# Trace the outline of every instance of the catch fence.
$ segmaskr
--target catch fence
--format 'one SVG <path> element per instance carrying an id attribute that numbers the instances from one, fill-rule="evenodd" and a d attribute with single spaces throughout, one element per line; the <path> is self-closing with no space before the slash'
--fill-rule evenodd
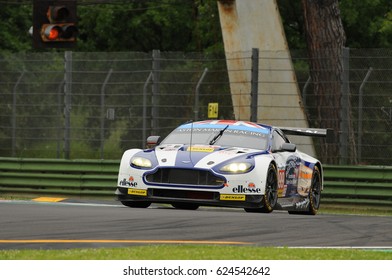
<path id="1" fill-rule="evenodd" d="M 255 69 L 250 66 L 258 65 L 256 71 L 263 73 L 283 70 L 269 68 L 269 57 L 261 51 L 256 65 L 251 51 L 242 54 L 241 59 L 248 61 L 243 69 L 228 70 L 226 56 L 197 53 L 161 52 L 157 50 L 148 53 L 127 52 L 115 53 L 43 52 L 31 53 L 0 53 L 0 157 L 87 159 L 119 159 L 124 150 L 133 147 L 143 148 L 148 135 L 166 135 L 174 128 L 185 121 L 208 119 L 209 103 L 218 103 L 218 119 L 242 119 L 234 113 L 229 76 L 229 71 L 249 72 L 248 79 L 234 83 L 251 83 Z M 348 124 L 352 132 L 344 142 L 341 137 L 334 140 L 340 152 L 325 159 L 325 163 L 337 163 L 379 165 L 391 165 L 392 154 L 392 49 L 377 49 L 371 50 L 349 49 L 345 56 L 346 74 L 341 82 L 345 87 L 346 103 L 342 102 L 341 108 L 333 108 L 342 113 L 339 122 Z M 310 127 L 317 126 L 321 121 L 317 113 L 319 109 L 309 71 L 309 59 L 304 51 L 291 51 L 291 58 L 299 91 L 301 108 Z M 249 104 L 241 104 L 248 110 L 264 110 L 260 103 L 256 106 L 249 97 Z M 277 102 L 270 107 L 289 107 L 281 96 Z M 339 126 L 339 135 L 347 134 L 347 126 Z M 324 142 L 314 141 L 316 153 Z M 248 97 L 251 92 L 232 92 Z M 270 80 L 271 87 L 278 83 Z M 274 122 L 266 118 L 265 123 Z"/>

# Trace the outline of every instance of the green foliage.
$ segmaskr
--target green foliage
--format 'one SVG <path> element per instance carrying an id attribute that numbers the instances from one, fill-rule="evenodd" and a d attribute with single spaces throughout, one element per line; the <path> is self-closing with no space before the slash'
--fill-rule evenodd
<path id="1" fill-rule="evenodd" d="M 346 46 L 352 48 L 390 48 L 392 45 L 392 1 L 388 0 L 340 0 L 339 4 L 341 12 L 341 16 L 347 39 Z M 306 48 L 305 33 L 304 29 L 302 9 L 300 0 L 278 0 L 278 4 L 284 25 L 285 32 L 290 49 L 301 49 Z"/>
<path id="2" fill-rule="evenodd" d="M 29 29 L 32 25 L 32 5 L 8 5 L 2 3 L 0 10 L 0 18 L 1 22 L 0 27 L 0 50 L 17 51 L 31 50 L 31 38 L 28 34 Z"/>
<path id="3" fill-rule="evenodd" d="M 203 51 L 207 53 L 221 53 L 223 50 L 223 43 L 220 25 L 219 15 L 216 0 L 196 0 L 194 6 L 195 4 L 195 12 L 196 14 L 194 26 L 193 41 L 191 49 L 195 51 Z"/>
<path id="4" fill-rule="evenodd" d="M 59 158 L 63 157 L 63 155 L 60 150 L 62 147 L 62 143 L 54 141 L 41 141 L 33 145 L 28 149 L 21 150 L 19 155 L 17 156 L 28 158 L 43 158 L 41 157 L 50 158 Z M 58 152 L 59 154 L 56 153 Z"/>
<path id="5" fill-rule="evenodd" d="M 163 51 L 198 50 L 202 47 L 211 47 L 216 43 L 211 41 L 211 36 L 206 25 L 211 23 L 210 16 L 217 16 L 217 11 L 210 11 L 211 4 L 215 1 L 212 0 L 201 3 L 190 0 L 166 0 L 162 1 L 136 1 L 119 5 L 110 5 L 80 6 L 78 9 L 80 19 L 79 23 L 80 29 L 80 39 L 78 50 L 85 51 L 97 50 L 112 51 L 125 51 L 127 50 L 147 52 L 156 49 Z M 212 28 L 216 32 L 220 28 L 218 24 L 218 28 Z M 207 39 L 202 38 L 206 34 Z M 200 14 L 199 7 L 202 11 Z"/>
<path id="6" fill-rule="evenodd" d="M 306 45 L 304 25 L 304 21 L 301 4 L 301 0 L 277 0 L 284 28 L 287 41 L 290 48 L 295 49 L 305 49 Z"/>
<path id="7" fill-rule="evenodd" d="M 351 47 L 360 48 L 378 48 L 386 47 L 384 48 L 392 47 L 392 2 L 389 0 L 363 0 L 359 1 L 351 0 L 345 0 L 340 2 L 343 24 L 344 24 L 347 36 L 347 45 Z"/>
<path id="8" fill-rule="evenodd" d="M 139 51 L 148 52 L 154 49 L 158 49 L 162 51 L 200 51 L 218 53 L 223 52 L 223 45 L 219 17 L 216 0 L 159 0 L 137 1 L 117 1 L 110 4 L 104 4 L 86 5 L 92 2 L 87 1 L 79 2 L 78 7 L 78 12 L 80 36 L 75 51 Z M 340 0 L 341 14 L 347 37 L 347 46 L 358 48 L 387 48 L 392 46 L 392 2 L 388 0 Z M 32 24 L 32 3 L 25 2 L 19 3 L 15 1 L 8 3 L 1 3 L 0 16 L 2 23 L 0 27 L 0 50 L 14 51 L 27 51 L 32 50 L 32 37 L 28 35 L 28 31 Z M 291 49 L 302 49 L 306 47 L 301 0 L 277 0 L 284 25 L 286 36 Z"/>
<path id="9" fill-rule="evenodd" d="M 127 123 L 129 123 L 125 120 L 122 120 L 117 122 L 114 128 L 110 130 L 111 133 L 104 143 L 104 151 L 103 149 L 104 158 L 117 159 L 121 158 L 122 154 L 123 154 L 124 150 L 120 145 L 121 144 L 119 140 L 124 135 L 127 130 Z"/>

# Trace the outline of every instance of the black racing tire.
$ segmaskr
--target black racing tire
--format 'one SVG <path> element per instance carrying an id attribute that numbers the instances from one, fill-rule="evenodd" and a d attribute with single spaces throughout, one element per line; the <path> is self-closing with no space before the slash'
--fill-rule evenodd
<path id="1" fill-rule="evenodd" d="M 321 179 L 321 174 L 319 169 L 316 165 L 313 170 L 312 180 L 311 182 L 311 186 L 308 197 L 309 201 L 309 207 L 307 211 L 289 211 L 289 214 L 310 215 L 316 215 L 318 211 L 320 205 L 321 193 L 321 188 L 322 184 Z"/>
<path id="2" fill-rule="evenodd" d="M 125 206 L 133 208 L 148 208 L 151 204 L 151 202 L 141 201 L 121 201 L 121 203 Z"/>
<path id="3" fill-rule="evenodd" d="M 278 196 L 278 182 L 277 171 L 275 165 L 271 163 L 269 166 L 267 173 L 266 181 L 265 192 L 262 199 L 262 207 L 258 208 L 245 208 L 243 209 L 247 212 L 270 213 L 271 213 L 276 205 Z"/>
<path id="4" fill-rule="evenodd" d="M 171 204 L 174 208 L 178 209 L 187 210 L 197 210 L 199 207 L 199 205 L 191 203 L 186 203 L 176 202 Z"/>
<path id="5" fill-rule="evenodd" d="M 321 178 L 321 174 L 319 168 L 315 165 L 313 172 L 311 187 L 311 189 L 309 195 L 309 207 L 308 214 L 311 215 L 316 215 L 318 211 L 320 205 L 321 195 L 321 189 L 322 185 Z"/>

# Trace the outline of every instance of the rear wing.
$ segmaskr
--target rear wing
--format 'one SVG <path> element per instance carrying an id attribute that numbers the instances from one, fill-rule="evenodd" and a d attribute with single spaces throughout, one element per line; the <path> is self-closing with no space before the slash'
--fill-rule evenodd
<path id="1" fill-rule="evenodd" d="M 334 136 L 333 129 L 329 129 L 309 128 L 295 128 L 283 127 L 279 127 L 280 131 L 281 130 L 287 135 L 307 136 L 314 137 L 322 137 L 326 138 L 327 143 L 332 143 L 334 139 Z"/>

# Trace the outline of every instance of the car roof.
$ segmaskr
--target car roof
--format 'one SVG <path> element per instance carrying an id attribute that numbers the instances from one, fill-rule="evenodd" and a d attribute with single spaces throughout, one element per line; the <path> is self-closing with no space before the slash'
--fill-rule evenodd
<path id="1" fill-rule="evenodd" d="M 227 125 L 230 127 L 226 128 L 230 130 L 235 130 L 250 131 L 257 132 L 265 134 L 270 134 L 271 130 L 271 126 L 259 124 L 252 122 L 247 121 L 225 120 L 206 120 L 204 121 L 199 121 L 191 123 L 187 123 L 180 126 L 178 128 L 207 128 L 224 129 Z"/>

